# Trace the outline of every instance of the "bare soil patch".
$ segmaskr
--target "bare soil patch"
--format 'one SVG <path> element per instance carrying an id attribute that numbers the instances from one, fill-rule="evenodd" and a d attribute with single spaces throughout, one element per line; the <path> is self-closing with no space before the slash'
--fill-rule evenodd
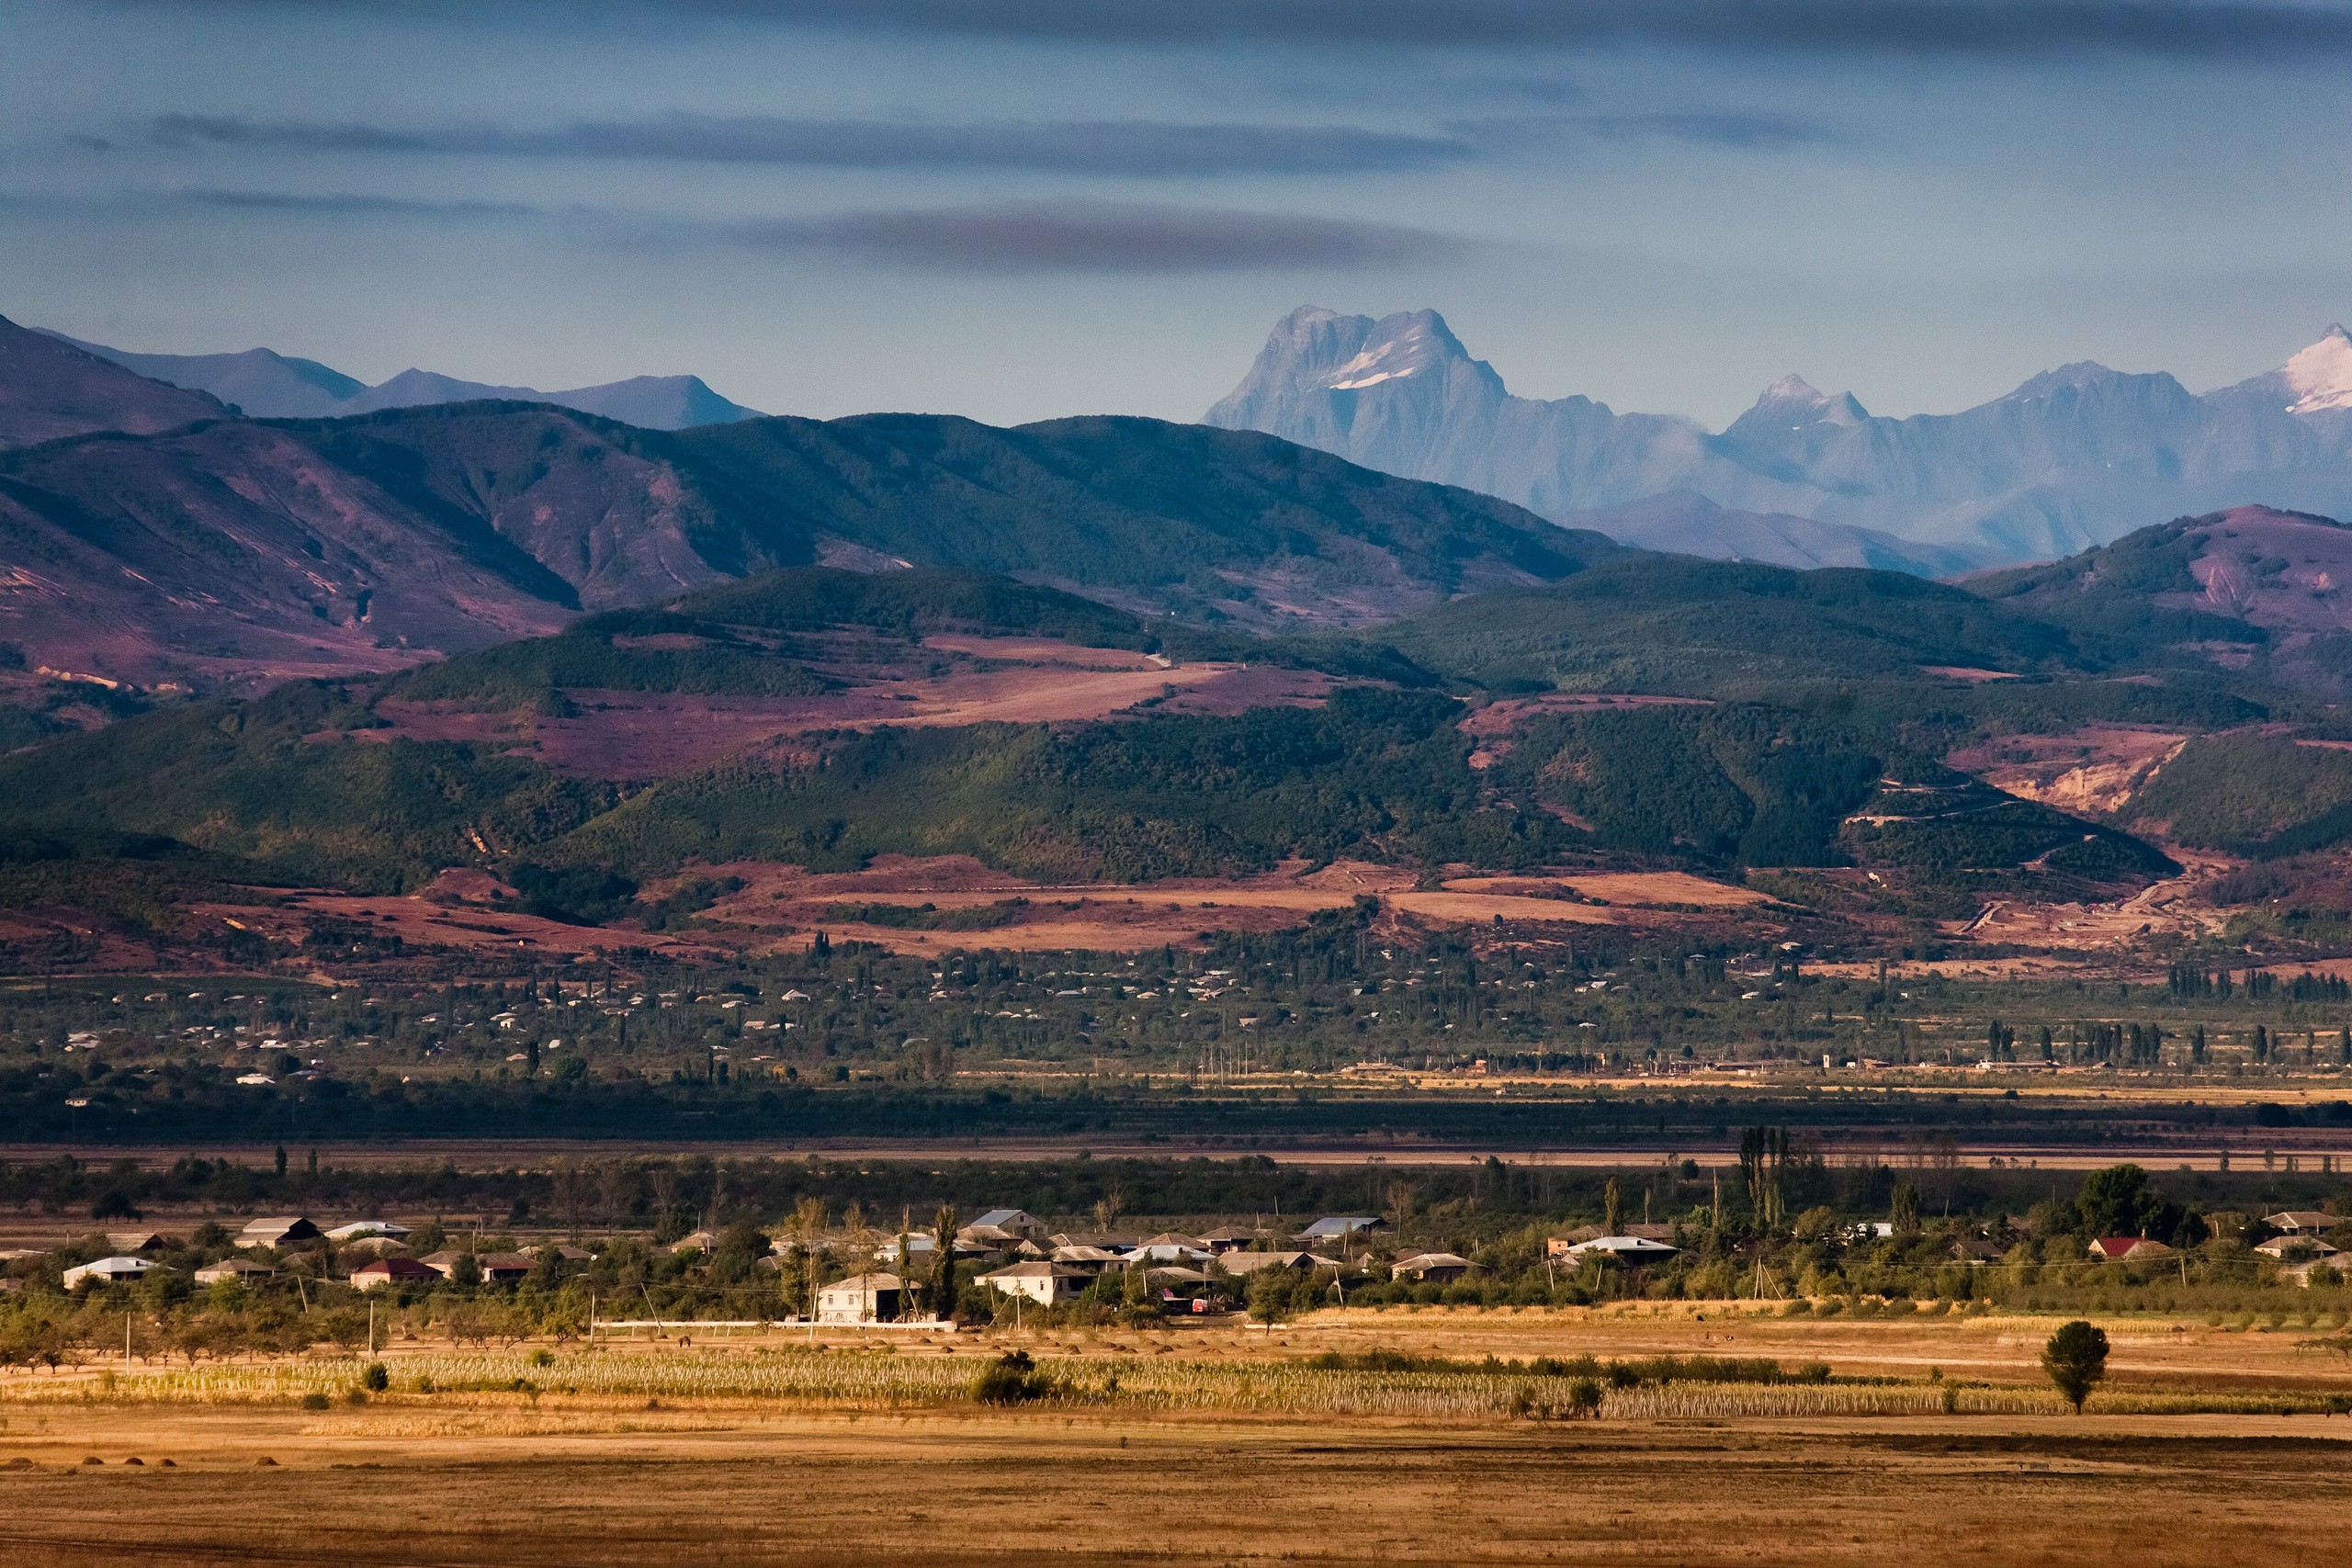
<path id="1" fill-rule="evenodd" d="M 2177 752 L 2188 738 L 2180 732 L 2126 726 L 2091 726 L 2064 735 L 2008 738 L 1952 753 L 1950 763 L 2007 793 L 2074 812 L 2098 816 L 2119 810 Z"/>

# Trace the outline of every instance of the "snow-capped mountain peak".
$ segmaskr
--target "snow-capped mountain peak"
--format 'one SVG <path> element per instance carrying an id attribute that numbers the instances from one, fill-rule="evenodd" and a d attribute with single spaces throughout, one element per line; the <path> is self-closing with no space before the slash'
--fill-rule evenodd
<path id="1" fill-rule="evenodd" d="M 2278 372 L 2294 398 L 2287 412 L 2299 414 L 2352 407 L 2352 334 L 2341 324 L 2333 324 L 2318 341 L 2290 357 Z"/>
<path id="2" fill-rule="evenodd" d="M 1866 411 L 1849 392 L 1833 396 L 1821 391 L 1797 374 L 1790 374 L 1770 384 L 1759 397 L 1749 415 L 1759 412 L 1786 417 L 1801 423 L 1860 424 L 1869 417 Z"/>
<path id="3" fill-rule="evenodd" d="M 1377 324 L 1379 329 L 1389 329 L 1374 342 L 1369 343 L 1334 372 L 1326 385 L 1330 390 L 1357 390 L 1386 381 L 1409 377 L 1447 358 L 1461 356 L 1463 349 L 1435 311 L 1423 310 L 1390 318 Z"/>

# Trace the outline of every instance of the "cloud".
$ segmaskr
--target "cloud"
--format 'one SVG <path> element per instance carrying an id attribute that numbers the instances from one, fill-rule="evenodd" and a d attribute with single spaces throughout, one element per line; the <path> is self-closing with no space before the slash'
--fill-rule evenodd
<path id="1" fill-rule="evenodd" d="M 869 121 L 678 116 L 639 122 L 586 122 L 543 131 L 478 126 L 405 130 L 362 124 L 274 123 L 209 116 L 169 115 L 153 121 L 151 136 L 163 143 L 311 152 L 424 153 L 653 160 L 862 168 L 996 168 L 1142 177 L 1259 174 L 1317 175 L 1430 167 L 1466 160 L 1476 149 L 1460 137 L 1403 134 L 1341 126 L 1168 123 L 1146 121 L 1032 122 L 933 125 Z"/>
<path id="2" fill-rule="evenodd" d="M 1445 129 L 1487 152 L 1580 141 L 1634 142 L 1666 141 L 1756 151 L 1769 151 L 1836 141 L 1838 135 L 1823 126 L 1774 114 L 1738 111 L 1697 111 L 1566 116 L 1532 116 L 1456 120 Z"/>
<path id="3" fill-rule="evenodd" d="M 1476 247 L 1458 238 L 1397 225 L 1224 209 L 1136 204 L 1051 203 L 984 205 L 955 209 L 859 212 L 739 225 L 732 232 L 740 242 L 762 248 L 817 251 L 933 269 L 976 272 L 1191 273 L 1273 269 L 1347 269 L 1460 259 Z"/>
<path id="4" fill-rule="evenodd" d="M 901 30 L 1180 44 L 1274 38 L 1319 45 L 1544 46 L 1631 43 L 1741 50 L 1894 51 L 1958 54 L 2048 54 L 2115 50 L 2194 57 L 2352 50 L 2352 12 L 2338 0 L 604 0 L 586 8 L 764 19 L 858 31 Z M 446 0 L 421 0 L 401 9 L 447 11 Z M 379 11 L 396 0 L 369 0 Z"/>
<path id="5" fill-rule="evenodd" d="M 182 192 L 177 198 L 201 206 L 237 209 L 357 215 L 448 217 L 508 217 L 530 215 L 538 209 L 524 204 L 412 199 L 356 193 L 311 194 L 226 189 L 208 189 Z"/>

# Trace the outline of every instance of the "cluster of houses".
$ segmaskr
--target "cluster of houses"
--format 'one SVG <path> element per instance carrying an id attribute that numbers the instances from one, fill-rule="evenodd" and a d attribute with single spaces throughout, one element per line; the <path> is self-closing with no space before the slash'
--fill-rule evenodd
<path id="1" fill-rule="evenodd" d="M 957 1232 L 951 1244 L 955 1258 L 978 1267 L 978 1284 L 1008 1298 L 1050 1306 L 1075 1299 L 1105 1275 L 1140 1270 L 1143 1285 L 1165 1310 L 1206 1314 L 1230 1306 L 1237 1288 L 1269 1269 L 1306 1275 L 1325 1269 L 1344 1275 L 1369 1272 L 1364 1247 L 1387 1227 L 1376 1215 L 1327 1216 L 1291 1235 L 1228 1225 L 1196 1235 L 1165 1232 L 1145 1236 L 1050 1231 L 1046 1224 L 1023 1210 L 989 1210 Z M 820 1289 L 818 1320 L 831 1325 L 886 1323 L 900 1318 L 910 1297 L 899 1268 L 928 1275 L 935 1266 L 936 1241 L 930 1235 L 910 1233 L 887 1239 L 875 1250 L 874 1262 L 887 1266 Z M 1398 1253 L 1380 1268 L 1392 1278 L 1442 1283 L 1460 1279 L 1476 1266 L 1453 1253 L 1412 1250 Z"/>
<path id="2" fill-rule="evenodd" d="M 251 1256 L 255 1251 L 277 1251 L 322 1241 L 333 1242 L 341 1255 L 394 1252 L 404 1247 L 412 1228 L 389 1220 L 365 1219 L 325 1230 L 303 1216 L 271 1216 L 250 1221 L 233 1238 L 234 1254 L 194 1270 L 194 1282 L 206 1286 L 230 1281 L 254 1285 L 276 1276 L 277 1266 Z M 347 1281 L 361 1292 L 435 1280 L 456 1280 L 470 1267 L 483 1282 L 510 1282 L 525 1278 L 549 1247 L 568 1260 L 585 1261 L 593 1255 L 583 1249 L 547 1242 L 511 1253 L 475 1254 L 449 1248 L 421 1258 L 382 1255 L 351 1269 Z M 168 1237 L 152 1231 L 107 1232 L 111 1255 L 63 1270 L 61 1282 L 70 1292 L 86 1280 L 101 1283 L 134 1282 L 162 1266 L 146 1255 L 169 1246 Z M 0 1263 L 38 1254 L 21 1250 L 0 1255 Z"/>
<path id="3" fill-rule="evenodd" d="M 1080 1296 L 1108 1273 L 1142 1287 L 1166 1311 L 1206 1313 L 1227 1309 L 1254 1278 L 1269 1271 L 1445 1284 L 1468 1277 L 1479 1266 L 1453 1251 L 1386 1248 L 1385 1222 L 1371 1215 L 1328 1215 L 1293 1234 L 1227 1225 L 1197 1235 L 1165 1232 L 1143 1236 L 1053 1231 L 1022 1209 L 995 1209 L 958 1230 L 950 1243 L 956 1262 L 970 1265 L 979 1286 L 1014 1301 L 1053 1306 Z M 266 1282 L 278 1270 L 264 1255 L 327 1241 L 344 1259 L 375 1254 L 349 1269 L 349 1283 L 361 1292 L 446 1281 L 496 1284 L 523 1280 L 551 1250 L 564 1262 L 586 1262 L 589 1251 L 548 1240 L 504 1253 L 447 1248 L 421 1258 L 406 1255 L 411 1228 L 386 1219 L 364 1219 L 324 1230 L 304 1216 L 254 1219 L 233 1238 L 234 1253 L 194 1271 L 197 1284 Z M 933 1277 L 936 1242 L 931 1235 L 910 1231 L 882 1241 L 865 1270 L 818 1289 L 816 1321 L 839 1326 L 901 1322 L 913 1305 L 914 1280 Z M 2347 1224 L 2343 1215 L 2287 1210 L 2263 1217 L 2271 1236 L 2253 1249 L 2278 1263 L 2280 1277 L 2308 1286 L 2322 1269 L 2352 1272 L 2352 1258 L 2327 1239 Z M 1572 1267 L 1597 1260 L 1625 1269 L 1664 1262 L 1679 1254 L 1673 1226 L 1640 1224 L 1608 1232 L 1591 1225 L 1547 1240 L 1547 1259 Z M 62 1271 L 62 1284 L 134 1282 L 162 1266 L 147 1255 L 166 1248 L 168 1238 L 152 1231 L 108 1232 L 109 1255 Z M 2147 1265 L 2177 1256 L 2171 1246 L 2144 1237 L 2120 1235 L 2095 1239 L 2087 1250 L 2098 1259 Z M 673 1251 L 713 1253 L 720 1244 L 717 1233 L 701 1229 L 675 1243 Z M 1989 1263 L 2001 1255 L 1990 1242 L 1955 1241 L 1953 1256 Z M 1889 1235 L 1890 1224 L 1876 1221 L 1852 1228 L 1858 1241 Z M 0 1265 L 42 1255 L 20 1249 L 0 1251 Z"/>

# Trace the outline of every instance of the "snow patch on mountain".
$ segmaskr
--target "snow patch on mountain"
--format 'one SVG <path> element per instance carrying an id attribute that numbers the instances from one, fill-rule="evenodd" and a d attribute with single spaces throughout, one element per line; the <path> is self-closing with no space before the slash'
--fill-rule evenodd
<path id="1" fill-rule="evenodd" d="M 2296 400 L 2288 405 L 2287 412 L 2299 414 L 2352 407 L 2352 335 L 2342 324 L 2335 324 L 2316 342 L 2289 359 L 2279 372 Z"/>

